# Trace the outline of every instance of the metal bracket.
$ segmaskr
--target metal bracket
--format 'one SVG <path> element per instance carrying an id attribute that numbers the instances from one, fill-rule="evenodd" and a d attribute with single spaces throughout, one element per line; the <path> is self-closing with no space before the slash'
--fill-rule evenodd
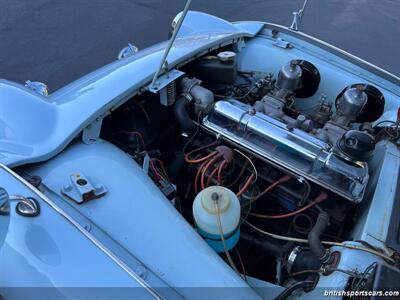
<path id="1" fill-rule="evenodd" d="M 120 60 L 127 57 L 132 55 L 138 52 L 139 50 L 139 48 L 130 43 L 128 43 L 128 45 L 122 49 L 121 50 L 118 55 L 117 58 L 119 60 Z"/>
<path id="2" fill-rule="evenodd" d="M 102 120 L 101 118 L 97 118 L 94 122 L 90 124 L 83 130 L 82 137 L 82 141 L 86 144 L 91 144 L 98 140 L 99 139 L 102 125 Z"/>
<path id="3" fill-rule="evenodd" d="M 159 93 L 159 92 L 169 84 L 184 75 L 185 73 L 176 69 L 172 69 L 174 70 L 170 70 L 167 74 L 165 74 L 158 78 L 155 84 L 151 84 L 146 87 L 146 91 L 147 90 L 155 94 Z"/>
<path id="4" fill-rule="evenodd" d="M 158 78 L 155 84 L 151 84 L 145 88 L 147 89 L 147 90 L 155 94 L 159 93 L 160 95 L 160 103 L 165 106 L 169 106 L 173 104 L 168 98 L 168 92 L 167 87 L 168 89 L 169 84 L 173 83 L 175 80 L 183 76 L 185 73 L 181 71 L 174 69 L 167 73 L 162 76 Z"/>
<path id="5" fill-rule="evenodd" d="M 244 38 L 240 38 L 234 45 L 234 52 L 240 53 L 246 46 L 246 44 Z"/>
<path id="6" fill-rule="evenodd" d="M 28 79 L 25 83 L 25 87 L 26 87 L 41 95 L 46 96 L 48 96 L 49 92 L 48 90 L 48 86 L 45 84 L 41 82 L 33 82 L 29 80 Z"/>
<path id="7" fill-rule="evenodd" d="M 89 179 L 89 178 L 82 173 L 75 173 L 70 175 L 69 182 L 64 185 L 61 190 L 61 193 L 70 199 L 74 201 L 79 204 L 91 200 L 99 198 L 103 196 L 107 193 L 107 189 L 101 184 Z"/>
<path id="8" fill-rule="evenodd" d="M 273 45 L 284 49 L 292 48 L 292 45 L 288 42 L 285 40 L 281 38 L 277 38 L 273 43 Z"/>

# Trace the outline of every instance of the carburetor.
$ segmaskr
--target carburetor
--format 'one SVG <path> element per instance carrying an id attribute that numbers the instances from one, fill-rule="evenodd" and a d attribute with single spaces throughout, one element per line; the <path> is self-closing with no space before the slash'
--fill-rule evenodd
<path id="1" fill-rule="evenodd" d="M 299 87 L 303 73 L 302 68 L 298 65 L 298 61 L 293 60 L 282 67 L 278 75 L 275 90 L 273 94 L 264 96 L 261 100 L 256 102 L 253 107 L 257 111 L 265 114 L 282 121 L 288 125 L 288 129 L 297 128 L 301 129 L 311 134 L 330 145 L 335 149 L 337 153 L 346 158 L 353 160 L 359 160 L 366 161 L 372 154 L 375 146 L 374 137 L 366 130 L 353 130 L 346 135 L 351 129 L 352 122 L 362 113 L 365 106 L 368 101 L 368 95 L 365 93 L 363 85 L 359 85 L 346 89 L 342 96 L 336 102 L 336 114 L 332 113 L 331 106 L 327 106 L 328 110 L 324 112 L 328 118 L 322 128 L 315 127 L 312 119 L 300 114 L 295 119 L 285 113 L 285 108 L 290 97 L 294 96 L 296 91 Z"/>

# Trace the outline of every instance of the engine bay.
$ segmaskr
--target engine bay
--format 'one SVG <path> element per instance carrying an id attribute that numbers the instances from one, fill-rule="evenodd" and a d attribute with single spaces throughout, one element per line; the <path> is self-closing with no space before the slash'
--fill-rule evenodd
<path id="1" fill-rule="evenodd" d="M 389 127 L 379 127 L 373 124 L 384 114 L 385 97 L 377 87 L 363 82 L 343 86 L 342 92 L 332 98 L 323 93 L 317 94 L 322 77 L 317 67 L 309 61 L 298 59 L 287 61 L 278 72 L 240 71 L 237 64 L 237 53 L 229 49 L 221 49 L 194 60 L 179 69 L 184 75 L 168 84 L 163 95 L 144 91 L 131 99 L 104 119 L 101 136 L 127 153 L 141 166 L 171 203 L 208 244 L 237 272 L 246 280 L 247 276 L 283 286 L 296 282 L 308 282 L 306 288 L 312 289 L 318 282 L 322 269 L 327 276 L 335 271 L 340 261 L 340 252 L 330 250 L 330 246 L 354 240 L 354 229 L 369 200 L 367 195 L 371 189 L 371 160 L 380 141 L 396 142 L 399 134 L 397 125 Z"/>

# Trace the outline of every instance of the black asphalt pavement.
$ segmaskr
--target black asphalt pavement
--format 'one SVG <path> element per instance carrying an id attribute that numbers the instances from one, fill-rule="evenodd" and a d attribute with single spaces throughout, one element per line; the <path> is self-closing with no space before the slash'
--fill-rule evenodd
<path id="1" fill-rule="evenodd" d="M 184 6 L 186 0 L 0 0 L 0 77 L 23 83 L 27 79 L 46 82 L 53 91 L 89 72 L 114 60 L 119 50 L 129 42 L 142 48 L 167 38 L 170 21 Z M 301 30 L 371 62 L 395 74 L 400 76 L 400 60 L 399 56 L 400 38 L 400 0 L 310 0 L 301 26 Z M 232 21 L 241 20 L 258 20 L 287 25 L 291 23 L 291 12 L 300 8 L 304 0 L 193 0 L 191 9 L 203 11 Z"/>

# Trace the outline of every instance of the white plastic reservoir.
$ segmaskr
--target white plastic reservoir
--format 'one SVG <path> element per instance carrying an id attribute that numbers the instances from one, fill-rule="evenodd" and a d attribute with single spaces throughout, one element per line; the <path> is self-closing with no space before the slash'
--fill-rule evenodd
<path id="1" fill-rule="evenodd" d="M 223 243 L 221 237 L 221 230 L 228 250 L 232 249 L 238 241 L 240 236 L 240 228 L 239 228 L 241 208 L 240 207 L 240 203 L 236 195 L 230 190 L 224 187 L 218 186 L 211 186 L 200 192 L 196 197 L 193 204 L 193 215 L 199 233 L 214 250 L 218 252 L 224 252 Z M 218 201 L 219 213 L 220 211 L 221 229 L 218 224 L 218 217 L 215 202 Z"/>

